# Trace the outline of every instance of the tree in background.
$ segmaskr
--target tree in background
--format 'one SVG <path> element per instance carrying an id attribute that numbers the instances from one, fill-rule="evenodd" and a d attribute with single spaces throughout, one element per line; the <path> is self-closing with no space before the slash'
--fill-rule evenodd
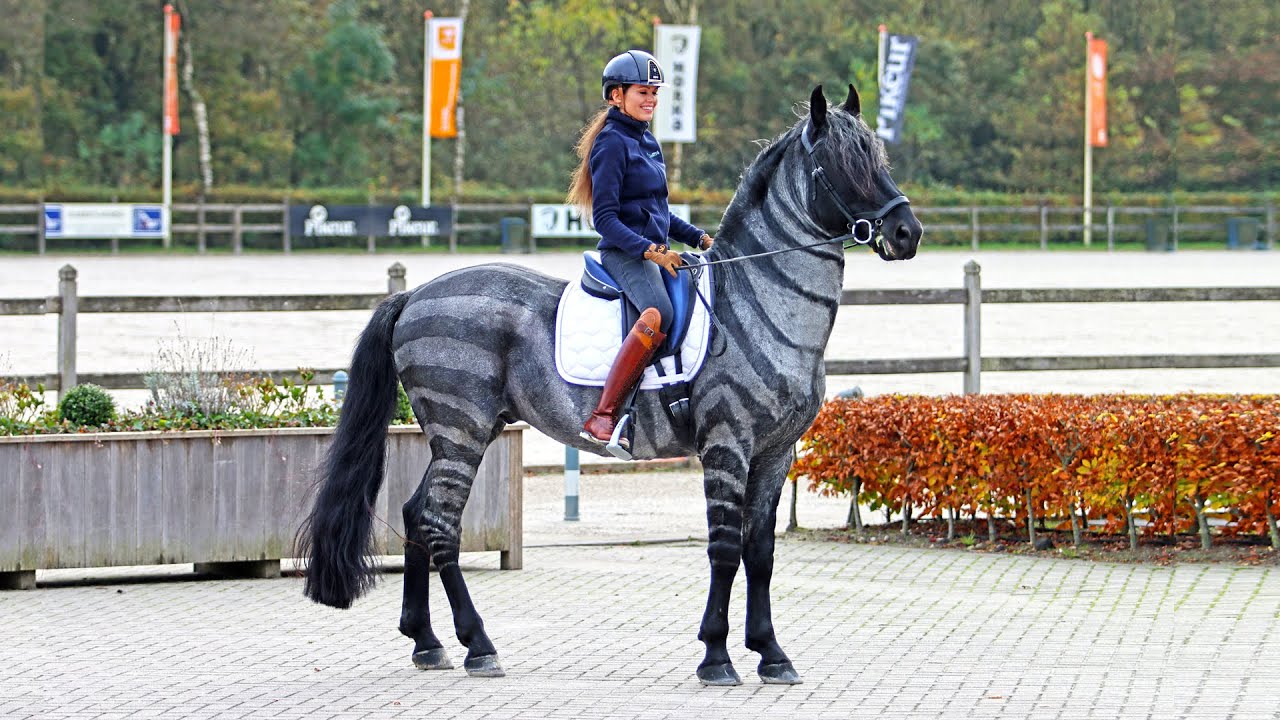
<path id="1" fill-rule="evenodd" d="M 360 20 L 356 0 L 340 0 L 329 7 L 329 26 L 302 66 L 293 71 L 290 82 L 292 115 L 294 122 L 294 152 L 290 179 L 293 184 L 304 186 L 361 185 L 374 182 L 378 176 L 376 153 L 371 154 L 370 149 L 387 149 L 390 132 L 389 119 L 398 106 L 388 87 L 394 76 L 394 60 L 384 40 L 381 27 Z"/>
<path id="2" fill-rule="evenodd" d="M 876 24 L 921 38 L 903 142 L 889 149 L 898 180 L 912 187 L 1077 194 L 1080 188 L 1085 29 L 1108 40 L 1110 146 L 1094 155 L 1098 191 L 1266 190 L 1280 185 L 1280 5 L 1246 0 L 1198 4 L 1166 0 L 993 0 L 976 4 L 904 0 L 891 5 L 865 0 L 790 0 L 785 4 L 738 0 L 472 0 L 464 38 L 463 89 L 467 101 L 468 181 L 511 195 L 558 192 L 566 185 L 576 133 L 599 106 L 598 73 L 609 57 L 624 49 L 651 47 L 653 17 L 684 24 L 695 10 L 702 29 L 697 143 L 683 148 L 683 188 L 729 191 L 764 141 L 786 130 L 814 84 L 838 99 L 848 81 L 859 86 L 866 117 L 873 123 L 876 109 Z M 328 186 L 411 193 L 419 183 L 422 116 L 422 4 L 411 0 L 206 0 L 179 2 L 197 90 L 207 105 L 211 158 L 217 182 L 275 189 Z M 158 188 L 162 0 L 0 0 L 0 183 L 56 196 L 96 187 L 102 192 L 151 192 Z M 174 172 L 180 195 L 201 177 L 195 118 L 187 95 L 182 104 Z M 437 15 L 458 14 L 459 0 L 432 0 Z M 450 188 L 450 163 L 440 162 L 433 186 Z M 438 141 L 437 148 L 448 158 L 452 141 Z"/>

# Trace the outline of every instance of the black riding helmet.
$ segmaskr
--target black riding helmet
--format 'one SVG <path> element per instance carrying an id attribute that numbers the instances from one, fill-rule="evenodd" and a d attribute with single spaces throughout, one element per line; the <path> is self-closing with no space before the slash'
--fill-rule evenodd
<path id="1" fill-rule="evenodd" d="M 609 101 L 609 91 L 613 86 L 644 85 L 660 87 L 666 85 L 665 74 L 656 58 L 649 53 L 638 50 L 630 50 L 612 58 L 605 67 L 602 76 L 602 94 L 605 101 Z"/>

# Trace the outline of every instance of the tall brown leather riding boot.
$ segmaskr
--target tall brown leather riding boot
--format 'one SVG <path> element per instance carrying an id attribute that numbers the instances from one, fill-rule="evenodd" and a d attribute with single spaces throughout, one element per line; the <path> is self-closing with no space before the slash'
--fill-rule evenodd
<path id="1" fill-rule="evenodd" d="M 651 358 L 667 337 L 660 331 L 661 317 L 656 308 L 646 308 L 624 340 L 607 377 L 599 403 L 585 424 L 581 436 L 585 439 L 604 444 L 610 441 L 615 428 L 620 403 L 640 379 Z M 625 439 L 620 442 L 626 448 Z"/>

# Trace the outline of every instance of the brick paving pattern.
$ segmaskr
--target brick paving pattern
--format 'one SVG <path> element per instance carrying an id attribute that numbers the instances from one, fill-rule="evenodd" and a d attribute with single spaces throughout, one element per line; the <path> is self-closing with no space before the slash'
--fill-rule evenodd
<path id="1" fill-rule="evenodd" d="M 731 614 L 741 688 L 702 688 L 693 674 L 703 648 L 695 639 L 708 579 L 702 544 L 531 547 L 523 571 L 498 571 L 496 554 L 463 556 L 471 590 L 509 675 L 502 679 L 471 679 L 461 670 L 421 673 L 409 663 L 410 642 L 396 633 L 402 576 L 388 573 L 374 592 L 348 612 L 319 607 L 302 598 L 300 579 L 192 581 L 49 587 L 0 595 L 0 718 L 185 717 L 200 718 L 722 718 L 1136 718 L 1273 719 L 1280 708 L 1280 578 L 1274 568 L 1215 566 L 1131 566 L 973 553 L 781 540 L 773 586 L 777 634 L 806 682 L 795 687 L 763 686 L 753 674 L 757 658 L 741 646 L 743 611 L 741 573 Z M 436 629 L 458 664 L 464 653 L 452 637 L 448 603 L 432 577 Z"/>

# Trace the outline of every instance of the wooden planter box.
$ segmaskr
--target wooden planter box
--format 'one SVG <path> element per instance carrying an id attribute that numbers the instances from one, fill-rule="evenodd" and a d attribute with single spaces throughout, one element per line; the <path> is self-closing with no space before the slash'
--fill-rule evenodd
<path id="1" fill-rule="evenodd" d="M 195 563 L 198 570 L 258 576 L 279 576 L 279 559 L 291 556 L 295 532 L 308 507 L 318 468 L 332 436 L 333 428 L 291 428 L 262 430 L 117 433 L 0 437 L 0 588 L 34 588 L 36 569 Z M 500 551 L 503 570 L 522 567 L 522 425 L 508 427 L 487 450 L 463 516 L 462 551 Z M 415 425 L 390 428 L 386 477 L 375 507 L 374 537 L 379 554 L 403 554 L 401 509 L 422 480 L 431 456 L 426 437 Z"/>

